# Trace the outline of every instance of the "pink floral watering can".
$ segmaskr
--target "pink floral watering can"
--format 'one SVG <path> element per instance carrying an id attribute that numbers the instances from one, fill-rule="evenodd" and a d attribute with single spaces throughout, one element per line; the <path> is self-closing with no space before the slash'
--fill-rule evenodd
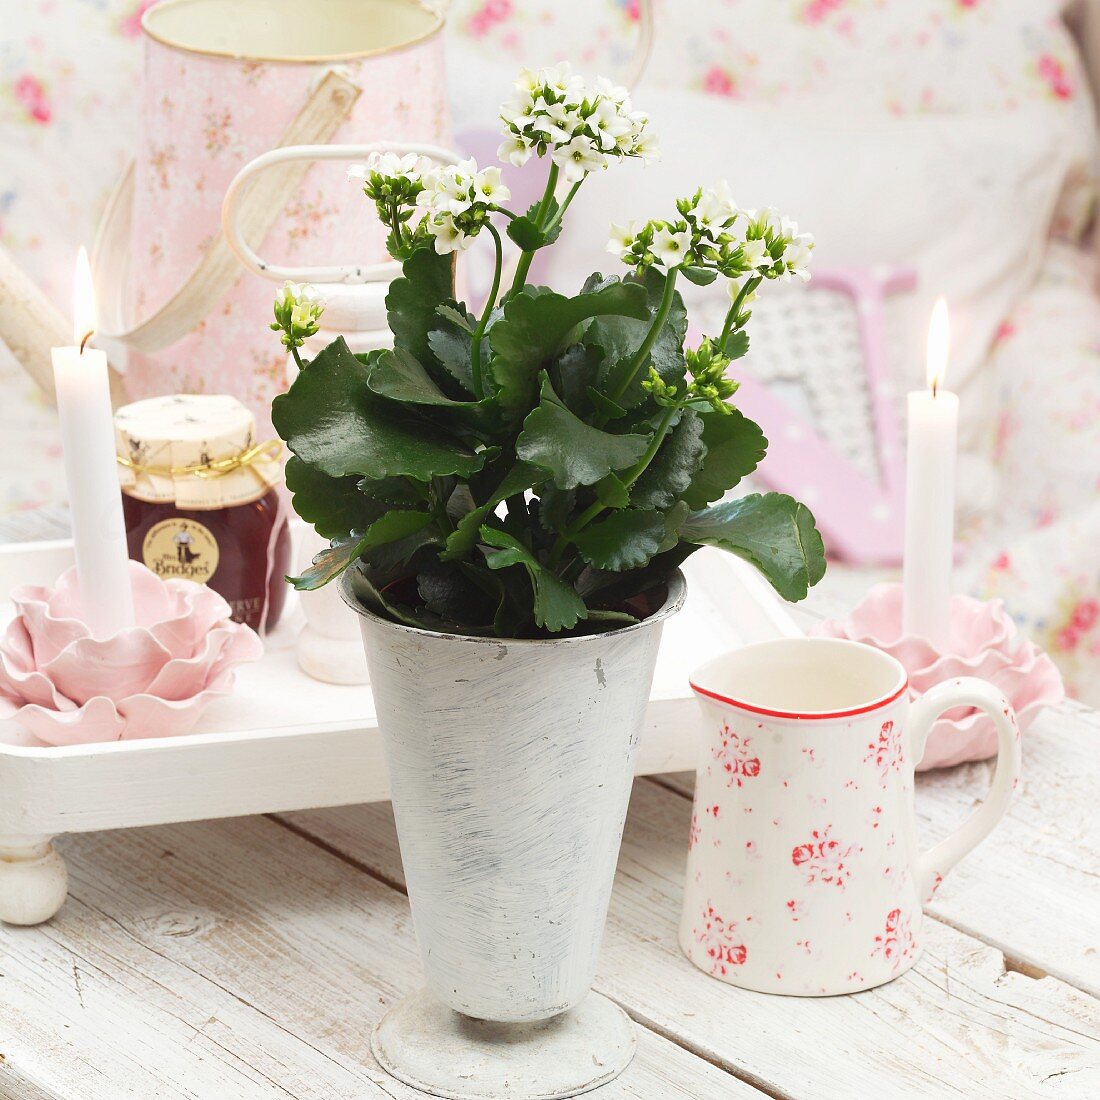
<path id="1" fill-rule="evenodd" d="M 130 399 L 172 392 L 232 393 L 253 410 L 263 433 L 271 398 L 284 387 L 284 355 L 266 330 L 273 296 L 269 282 L 248 277 L 220 231 L 222 199 L 245 164 L 275 148 L 338 142 L 361 144 L 383 140 L 446 144 L 449 134 L 440 14 L 417 0 L 166 0 L 144 12 L 145 60 L 142 139 L 136 160 L 121 180 L 105 214 L 96 243 L 95 263 L 103 337 L 120 340 L 128 351 L 124 378 Z M 326 264 L 334 241 L 363 264 L 385 263 L 384 233 L 339 165 L 285 159 L 256 179 L 236 219 L 243 238 L 268 255 L 295 266 Z"/>

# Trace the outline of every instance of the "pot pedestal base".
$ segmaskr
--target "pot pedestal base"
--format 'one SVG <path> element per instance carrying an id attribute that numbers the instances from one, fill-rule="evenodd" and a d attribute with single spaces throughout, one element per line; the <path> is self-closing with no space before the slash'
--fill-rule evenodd
<path id="1" fill-rule="evenodd" d="M 532 1023 L 500 1023 L 473 1019 L 460 1015 L 421 991 L 399 1002 L 377 1025 L 371 1037 L 371 1049 L 382 1067 L 395 1078 L 431 1095 L 458 1100 L 553 1100 L 580 1095 L 612 1080 L 626 1068 L 635 1053 L 636 1041 L 635 1027 L 623 1010 L 606 998 L 591 992 L 578 1007 L 551 1019 Z"/>

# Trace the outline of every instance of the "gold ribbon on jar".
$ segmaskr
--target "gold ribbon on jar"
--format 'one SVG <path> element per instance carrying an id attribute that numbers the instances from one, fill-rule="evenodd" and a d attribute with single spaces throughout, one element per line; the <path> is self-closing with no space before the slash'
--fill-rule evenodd
<path id="1" fill-rule="evenodd" d="M 276 461 L 282 456 L 283 444 L 279 439 L 273 439 L 252 446 L 236 454 L 219 459 L 179 466 L 173 466 L 138 463 L 120 455 L 116 456 L 118 464 L 137 473 L 160 477 L 171 477 L 194 476 L 202 478 L 218 478 L 255 463 Z"/>

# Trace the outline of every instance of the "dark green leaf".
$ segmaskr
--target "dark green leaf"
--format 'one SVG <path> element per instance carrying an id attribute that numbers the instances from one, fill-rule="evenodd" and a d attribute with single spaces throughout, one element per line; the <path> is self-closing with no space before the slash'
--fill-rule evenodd
<path id="1" fill-rule="evenodd" d="M 594 485 L 598 502 L 608 508 L 619 509 L 627 507 L 630 502 L 630 491 L 615 474 L 611 473 Z"/>
<path id="2" fill-rule="evenodd" d="M 509 471 L 486 503 L 473 509 L 459 520 L 454 531 L 447 539 L 445 550 L 439 555 L 442 561 L 454 560 L 468 553 L 477 543 L 479 530 L 488 515 L 507 498 L 531 488 L 546 480 L 546 474 L 536 467 L 521 461 Z"/>
<path id="3" fill-rule="evenodd" d="M 692 478 L 703 462 L 708 450 L 703 440 L 704 425 L 702 417 L 690 410 L 686 410 L 677 425 L 668 434 L 653 460 L 632 487 L 631 501 L 635 507 L 666 509 L 679 499 L 691 483 Z"/>
<path id="4" fill-rule="evenodd" d="M 746 354 L 749 348 L 749 335 L 744 329 L 739 329 L 729 333 L 720 350 L 728 359 L 735 360 L 741 358 Z"/>
<path id="5" fill-rule="evenodd" d="M 477 403 L 472 401 L 454 401 L 445 395 L 421 364 L 408 352 L 400 348 L 385 352 L 375 361 L 368 377 L 368 386 L 374 393 L 402 403 L 455 408 L 472 409 L 477 407 Z"/>
<path id="6" fill-rule="evenodd" d="M 598 291 L 569 298 L 553 292 L 526 288 L 506 303 L 503 317 L 492 329 L 489 337 L 494 356 L 491 362 L 491 373 L 502 407 L 518 416 L 531 405 L 535 392 L 538 373 L 552 356 L 564 346 L 579 325 L 596 317 L 606 315 L 639 318 L 648 316 L 644 288 L 635 283 L 611 283 Z"/>
<path id="7" fill-rule="evenodd" d="M 598 569 L 618 572 L 643 566 L 657 553 L 665 536 L 666 528 L 664 515 L 657 511 L 631 508 L 616 512 L 605 518 L 591 524 L 575 537 L 574 543 L 586 562 Z"/>
<path id="8" fill-rule="evenodd" d="M 567 490 L 558 488 L 551 480 L 539 488 L 540 505 L 539 516 L 544 528 L 555 533 L 561 533 L 565 528 L 575 505 L 576 491 L 571 489 Z"/>
<path id="9" fill-rule="evenodd" d="M 763 495 L 756 494 L 717 505 L 690 515 L 680 528 L 680 535 L 686 541 L 719 547 L 736 554 L 756 566 L 784 599 L 795 601 L 805 597 L 809 587 L 821 579 L 825 570 L 824 547 L 809 510 L 789 496 L 772 493 Z"/>
<path id="10" fill-rule="evenodd" d="M 607 420 L 614 420 L 620 418 L 626 414 L 626 410 L 620 405 L 592 386 L 586 387 L 586 393 L 595 411 Z"/>
<path id="11" fill-rule="evenodd" d="M 435 311 L 437 315 L 467 333 L 472 333 L 474 326 L 474 320 L 459 303 L 445 303 L 436 307 Z"/>
<path id="12" fill-rule="evenodd" d="M 430 497 L 426 483 L 401 477 L 376 480 L 364 478 L 358 482 L 359 491 L 381 509 L 379 515 L 395 506 L 403 509 L 418 509 L 424 506 Z"/>
<path id="13" fill-rule="evenodd" d="M 442 327 L 432 330 L 428 335 L 428 344 L 435 357 L 452 378 L 456 380 L 468 393 L 473 394 L 471 355 L 471 341 L 469 333 L 455 327 Z"/>
<path id="14" fill-rule="evenodd" d="M 635 463 L 645 451 L 649 441 L 643 435 L 617 435 L 595 428 L 581 420 L 564 405 L 554 392 L 548 378 L 543 377 L 540 405 L 527 416 L 516 446 L 517 456 L 548 471 L 559 488 L 565 489 L 593 484 L 614 470 L 622 469 Z"/>
<path id="15" fill-rule="evenodd" d="M 272 418 L 277 432 L 299 458 L 334 478 L 354 474 L 376 479 L 397 476 L 408 476 L 425 481 L 436 475 L 459 474 L 465 477 L 480 469 L 486 459 L 484 452 L 478 454 L 434 425 L 402 418 L 387 401 L 374 395 L 366 384 L 369 368 L 352 354 L 342 338 L 338 338 L 301 371 L 288 392 L 273 399 Z"/>
<path id="16" fill-rule="evenodd" d="M 509 222 L 507 228 L 507 236 L 524 251 L 532 252 L 544 246 L 547 242 L 547 236 L 529 217 L 517 217 Z"/>
<path id="17" fill-rule="evenodd" d="M 384 583 L 397 580 L 435 562 L 438 558 L 438 549 L 442 543 L 442 535 L 437 524 L 431 523 L 403 538 L 368 548 L 362 556 L 362 561 L 369 566 L 373 577 L 385 579 Z"/>
<path id="18" fill-rule="evenodd" d="M 420 621 L 411 610 L 389 600 L 385 594 L 368 575 L 362 566 L 353 566 L 347 571 L 352 593 L 363 605 L 376 613 L 400 623 L 415 627 L 433 628 Z"/>
<path id="19" fill-rule="evenodd" d="M 647 305 L 644 318 L 640 320 L 624 316 L 597 319 L 585 330 L 584 343 L 601 347 L 606 355 L 601 366 L 599 384 L 602 389 L 608 376 L 615 372 L 625 360 L 631 360 L 640 347 L 656 315 L 665 285 L 665 276 L 659 269 L 650 267 L 640 279 L 632 276 L 625 285 L 639 285 L 645 288 Z M 676 292 L 666 323 L 659 333 L 650 352 L 649 361 L 665 382 L 679 385 L 685 377 L 685 363 L 682 349 L 687 330 L 687 311 L 680 294 Z M 640 403 L 647 397 L 640 384 L 647 376 L 648 368 L 643 368 L 619 400 L 624 407 L 631 408 Z"/>
<path id="20" fill-rule="evenodd" d="M 437 309 L 440 305 L 453 299 L 454 266 L 452 256 L 440 256 L 429 246 L 417 250 L 402 266 L 403 276 L 392 281 L 386 299 L 389 327 L 393 334 L 395 347 L 403 348 L 421 363 L 429 362 L 431 353 L 428 343 L 428 333 L 433 328 Z"/>
<path id="21" fill-rule="evenodd" d="M 588 622 L 612 622 L 624 625 L 636 625 L 640 620 L 625 612 L 610 610 L 588 608 Z"/>
<path id="22" fill-rule="evenodd" d="M 677 501 L 669 510 L 664 513 L 665 521 L 665 534 L 658 551 L 658 555 L 663 555 L 677 547 L 680 542 L 680 530 L 684 521 L 689 515 L 691 510 L 687 504 L 682 501 Z"/>
<path id="23" fill-rule="evenodd" d="M 483 633 L 490 626 L 491 616 L 499 600 L 500 584 L 496 585 L 495 599 L 488 603 L 484 599 L 485 593 L 462 569 L 453 566 L 423 570 L 417 575 L 417 591 L 424 603 L 425 610 L 466 633 Z"/>
<path id="24" fill-rule="evenodd" d="M 728 415 L 715 412 L 702 414 L 703 430 L 702 440 L 706 447 L 701 467 L 696 471 L 687 490 L 682 496 L 692 509 L 697 510 L 720 498 L 743 478 L 754 471 L 766 453 L 767 441 L 758 425 L 733 408 Z"/>
<path id="25" fill-rule="evenodd" d="M 547 370 L 555 390 L 569 408 L 583 418 L 590 412 L 591 404 L 587 392 L 597 378 L 603 350 L 576 342 L 566 348 L 549 365 Z"/>
<path id="26" fill-rule="evenodd" d="M 299 578 L 289 578 L 296 589 L 308 591 L 321 587 L 339 575 L 353 561 L 372 548 L 399 541 L 419 532 L 432 521 L 431 514 L 419 512 L 395 511 L 384 515 L 371 524 L 365 534 L 352 533 L 350 537 L 334 540 L 330 546 L 315 557 L 312 566 Z"/>
<path id="27" fill-rule="evenodd" d="M 482 541 L 497 548 L 486 556 L 486 563 L 490 569 L 505 569 L 515 565 L 525 566 L 532 584 L 535 598 L 534 614 L 536 625 L 553 633 L 573 628 L 579 620 L 587 618 L 587 608 L 574 589 L 542 566 L 526 546 L 506 532 L 483 525 L 481 532 Z"/>
<path id="28" fill-rule="evenodd" d="M 718 274 L 716 269 L 691 266 L 684 266 L 680 268 L 682 275 L 692 283 L 699 286 L 705 286 L 714 282 Z"/>
<path id="29" fill-rule="evenodd" d="M 315 528 L 325 539 L 345 535 L 354 529 L 363 529 L 387 509 L 386 505 L 376 503 L 365 496 L 358 487 L 360 479 L 356 476 L 334 478 L 316 469 L 295 456 L 291 456 L 286 465 L 286 484 L 293 497 L 295 511 Z"/>
<path id="30" fill-rule="evenodd" d="M 507 234 L 523 251 L 534 251 L 557 240 L 561 230 L 561 222 L 556 223 L 548 232 L 538 227 L 536 220 L 542 201 L 541 199 L 531 205 L 524 216 L 510 220 L 507 229 Z M 551 196 L 549 200 L 548 209 L 543 220 L 546 224 L 558 211 L 558 202 Z"/>

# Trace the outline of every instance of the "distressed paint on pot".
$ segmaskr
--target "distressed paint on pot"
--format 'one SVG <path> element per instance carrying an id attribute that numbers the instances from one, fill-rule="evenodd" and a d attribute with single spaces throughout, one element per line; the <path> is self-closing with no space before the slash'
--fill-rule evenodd
<path id="1" fill-rule="evenodd" d="M 686 583 L 676 573 L 663 606 L 643 623 L 603 634 L 554 640 L 503 640 L 435 633 L 382 620 L 359 603 L 346 576 L 343 595 L 359 614 L 388 770 L 406 880 L 429 992 L 453 1010 L 485 1021 L 524 1022 L 549 1018 L 580 1003 L 593 980 L 633 776 L 633 768 L 663 624 L 683 603 Z"/>

